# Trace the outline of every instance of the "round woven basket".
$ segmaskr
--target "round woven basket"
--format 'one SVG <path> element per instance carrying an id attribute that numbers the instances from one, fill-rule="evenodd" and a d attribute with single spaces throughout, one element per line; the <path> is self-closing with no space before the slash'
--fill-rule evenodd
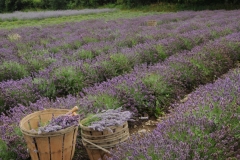
<path id="1" fill-rule="evenodd" d="M 112 131 L 112 132 L 107 129 L 106 129 L 102 131 L 97 131 L 82 125 L 80 122 L 80 124 L 82 140 L 83 144 L 85 147 L 89 156 L 90 160 L 98 160 L 99 158 L 104 159 L 104 155 L 106 155 L 110 156 L 109 148 L 110 149 L 114 149 L 116 146 L 125 141 L 128 140 L 129 136 L 129 131 L 128 124 L 126 121 L 123 125 L 119 126 L 113 126 L 109 127 Z"/>
<path id="2" fill-rule="evenodd" d="M 157 25 L 157 21 L 155 20 L 151 20 L 147 21 L 147 26 L 152 26 L 156 27 Z"/>
<path id="3" fill-rule="evenodd" d="M 38 127 L 39 122 L 42 123 L 46 123 L 54 117 L 68 113 L 71 110 L 61 109 L 48 109 L 46 110 L 38 111 L 28 115 L 21 120 L 20 123 L 20 128 L 23 134 L 25 141 L 26 141 L 28 150 L 30 154 L 32 160 L 71 160 L 73 157 L 75 150 L 76 139 L 78 128 L 78 126 L 74 126 L 70 127 L 54 132 L 39 134 L 30 130 L 39 128 Z"/>

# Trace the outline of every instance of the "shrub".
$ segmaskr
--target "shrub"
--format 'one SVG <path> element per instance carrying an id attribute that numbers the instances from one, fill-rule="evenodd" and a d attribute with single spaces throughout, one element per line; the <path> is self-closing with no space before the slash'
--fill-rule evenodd
<path id="1" fill-rule="evenodd" d="M 0 112 L 4 112 L 8 110 L 9 108 L 17 106 L 19 104 L 26 105 L 26 106 L 40 98 L 39 92 L 32 82 L 32 79 L 30 78 L 26 78 L 16 81 L 10 80 L 5 82 L 1 82 L 0 85 L 0 91 L 1 89 L 0 96 Z"/>
<path id="2" fill-rule="evenodd" d="M 155 106 L 156 105 L 155 109 L 152 111 L 155 115 L 157 118 L 160 114 L 161 115 L 169 108 L 165 108 L 170 104 L 171 101 L 169 100 L 172 99 L 174 95 L 174 92 L 172 88 L 171 89 L 171 84 L 170 84 L 167 82 L 165 80 L 160 74 L 153 73 L 149 73 L 143 78 L 142 79 L 143 82 L 150 91 L 152 91 L 152 92 L 156 99 L 155 102 L 156 102 Z"/>
<path id="3" fill-rule="evenodd" d="M 10 62 L 3 62 L 0 66 L 0 81 L 2 81 L 6 80 L 11 79 L 15 80 L 23 78 L 29 75 L 29 74 L 25 65 L 21 64 L 17 62 L 13 62 L 9 61 Z"/>
<path id="4" fill-rule="evenodd" d="M 63 95 L 72 94 L 78 93 L 83 87 L 84 76 L 83 75 L 79 69 L 74 67 L 68 66 L 64 67 L 62 67 L 55 70 L 53 78 L 54 84 L 56 86 L 56 90 L 59 95 Z"/>
<path id="5" fill-rule="evenodd" d="M 91 95 L 87 98 L 91 101 L 93 101 L 94 108 L 95 107 L 99 109 L 103 109 L 101 108 L 108 109 L 115 109 L 121 107 L 121 103 L 118 98 L 111 95 L 105 94 L 97 94 L 99 95 L 95 95 L 91 96 Z"/>

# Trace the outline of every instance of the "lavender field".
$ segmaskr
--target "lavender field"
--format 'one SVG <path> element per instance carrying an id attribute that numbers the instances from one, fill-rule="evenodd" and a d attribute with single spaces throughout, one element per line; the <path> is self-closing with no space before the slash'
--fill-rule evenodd
<path id="1" fill-rule="evenodd" d="M 156 129 L 150 134 L 141 139 L 137 136 L 133 137 L 133 141 L 120 146 L 111 159 L 170 159 L 238 159 L 240 155 L 239 122 L 240 110 L 238 101 L 240 92 L 239 87 L 240 82 L 238 65 L 240 60 L 240 10 L 230 11 L 219 10 L 215 11 L 201 11 L 197 12 L 189 11 L 174 13 L 149 15 L 133 18 L 121 18 L 113 20 L 96 19 L 77 22 L 71 22 L 48 26 L 23 27 L 12 29 L 0 29 L 0 158 L 25 160 L 29 158 L 25 144 L 19 128 L 19 121 L 25 116 L 35 111 L 47 108 L 71 108 L 77 105 L 80 109 L 79 113 L 82 119 L 89 113 L 94 113 L 104 109 L 114 109 L 120 107 L 132 112 L 137 116 L 146 112 L 151 116 L 156 117 L 163 116 L 170 108 L 174 108 L 177 114 L 173 114 L 171 118 L 158 125 Z M 81 137 L 79 132 L 76 151 L 74 159 L 86 159 L 86 153 L 81 142 Z M 189 99 L 184 105 L 177 103 L 185 96 L 191 92 Z M 157 20 L 157 27 L 146 25 L 148 20 Z M 214 81 L 224 74 L 224 78 Z M 237 68 L 226 74 L 231 68 Z"/>
<path id="2" fill-rule="evenodd" d="M 158 124 L 157 128 L 153 132 L 148 134 L 143 137 L 139 135 L 135 135 L 131 138 L 130 142 L 120 145 L 116 151 L 112 151 L 113 156 L 107 160 L 113 160 L 126 159 L 131 160 L 144 159 L 148 160 L 171 159 L 231 159 L 235 160 L 240 159 L 240 131 L 240 127 L 239 123 L 240 117 L 240 102 L 239 98 L 240 94 L 240 67 L 229 72 L 222 78 L 217 80 L 216 82 L 201 86 L 191 93 L 188 99 L 184 104 L 180 103 L 172 104 L 175 109 L 171 117 Z"/>

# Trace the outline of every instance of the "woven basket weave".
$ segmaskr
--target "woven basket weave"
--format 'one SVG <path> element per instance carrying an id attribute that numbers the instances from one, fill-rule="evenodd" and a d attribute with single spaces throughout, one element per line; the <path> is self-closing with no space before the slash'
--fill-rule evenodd
<path id="1" fill-rule="evenodd" d="M 157 21 L 155 20 L 151 20 L 147 21 L 147 26 L 155 26 L 153 27 L 157 26 Z"/>
<path id="2" fill-rule="evenodd" d="M 110 152 L 106 149 L 112 149 L 114 148 L 121 143 L 129 139 L 129 132 L 128 123 L 126 122 L 121 126 L 113 126 L 109 127 L 113 132 L 113 133 L 106 129 L 102 131 L 97 131 L 84 126 L 80 123 L 81 133 L 83 145 L 84 145 L 86 149 L 89 156 L 90 160 L 98 160 L 99 158 L 104 159 L 104 155 L 106 155 L 110 156 L 109 154 Z"/>
<path id="3" fill-rule="evenodd" d="M 25 141 L 26 141 L 28 150 L 30 154 L 32 160 L 71 160 L 73 157 L 75 149 L 76 139 L 78 128 L 78 126 L 74 126 L 54 132 L 39 134 L 35 132 L 31 132 L 30 130 L 33 129 L 37 129 L 38 127 L 38 122 L 45 123 L 52 119 L 53 115 L 55 117 L 65 114 L 71 110 L 61 109 L 46 109 L 48 110 L 38 111 L 28 115 L 21 120 L 20 123 L 20 128 L 23 134 Z"/>

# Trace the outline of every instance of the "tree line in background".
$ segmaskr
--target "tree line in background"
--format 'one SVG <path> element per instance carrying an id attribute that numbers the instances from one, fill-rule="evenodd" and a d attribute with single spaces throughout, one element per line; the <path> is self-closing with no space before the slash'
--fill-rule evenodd
<path id="1" fill-rule="evenodd" d="M 240 4 L 240 0 L 210 0 L 212 1 L 206 0 L 0 0 L 0 13 L 5 12 L 18 11 L 26 9 L 54 9 L 52 10 L 61 9 L 71 9 L 83 7 L 98 7 L 103 5 L 110 4 L 122 5 L 130 8 L 143 5 L 147 5 L 155 3 L 163 3 L 161 2 L 168 3 L 182 4 L 191 5 L 206 5 L 218 3 L 219 4 Z"/>

